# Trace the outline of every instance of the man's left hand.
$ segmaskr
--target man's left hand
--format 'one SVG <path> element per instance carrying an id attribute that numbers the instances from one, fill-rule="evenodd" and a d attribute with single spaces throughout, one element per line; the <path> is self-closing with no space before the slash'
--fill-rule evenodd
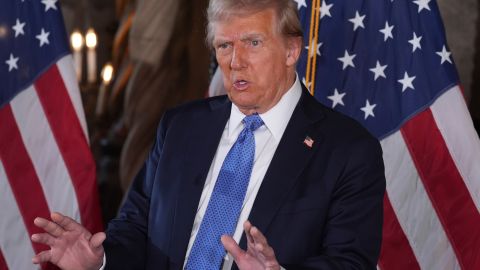
<path id="1" fill-rule="evenodd" d="M 222 235 L 221 241 L 227 252 L 231 254 L 240 270 L 247 269 L 251 269 L 280 270 L 281 268 L 275 256 L 273 248 L 268 243 L 264 235 L 247 220 L 244 224 L 244 228 L 247 239 L 247 251 L 242 250 L 232 237 L 227 235 Z"/>

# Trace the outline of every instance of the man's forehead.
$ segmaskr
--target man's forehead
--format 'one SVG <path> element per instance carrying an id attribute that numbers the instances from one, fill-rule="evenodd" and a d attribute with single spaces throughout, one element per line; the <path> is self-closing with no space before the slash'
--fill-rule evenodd
<path id="1" fill-rule="evenodd" d="M 263 10 L 263 11 L 246 14 L 247 13 L 235 13 L 231 16 L 216 21 L 213 28 L 214 40 L 221 39 L 243 39 L 255 37 L 264 37 L 273 33 L 276 28 L 276 22 L 274 14 L 270 13 L 273 10 Z"/>

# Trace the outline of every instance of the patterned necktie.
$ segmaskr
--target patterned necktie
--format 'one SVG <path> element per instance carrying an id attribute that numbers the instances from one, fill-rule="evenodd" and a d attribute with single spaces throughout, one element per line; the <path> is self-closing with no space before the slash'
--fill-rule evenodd
<path id="1" fill-rule="evenodd" d="M 263 122 L 258 114 L 253 114 L 243 118 L 244 128 L 239 135 L 236 141 L 228 153 L 223 163 L 199 230 L 191 250 L 185 269 L 192 270 L 206 270 L 219 269 L 221 265 L 222 260 L 226 253 L 220 239 L 223 234 L 233 235 L 241 210 L 252 171 L 255 149 L 255 141 L 253 132 L 258 128 L 263 125 Z"/>

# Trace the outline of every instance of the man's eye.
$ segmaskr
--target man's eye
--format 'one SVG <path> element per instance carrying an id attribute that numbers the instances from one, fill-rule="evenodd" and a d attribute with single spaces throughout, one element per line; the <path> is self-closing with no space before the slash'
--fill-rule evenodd
<path id="1" fill-rule="evenodd" d="M 226 49 L 230 46 L 226 43 L 223 43 L 218 45 L 218 49 Z"/>
<path id="2" fill-rule="evenodd" d="M 252 40 L 251 43 L 251 45 L 255 47 L 260 45 L 260 41 L 258 40 Z"/>

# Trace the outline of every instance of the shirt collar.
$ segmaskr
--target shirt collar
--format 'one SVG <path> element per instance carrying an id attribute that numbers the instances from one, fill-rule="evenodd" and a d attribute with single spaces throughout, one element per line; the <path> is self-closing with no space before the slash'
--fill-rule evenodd
<path id="1" fill-rule="evenodd" d="M 302 89 L 297 73 L 295 82 L 292 86 L 282 97 L 276 105 L 266 112 L 260 115 L 266 127 L 272 134 L 275 140 L 279 142 L 293 113 L 294 110 L 301 96 Z M 228 131 L 228 136 L 231 136 L 241 123 L 245 116 L 234 103 L 232 106 L 229 122 Z"/>

